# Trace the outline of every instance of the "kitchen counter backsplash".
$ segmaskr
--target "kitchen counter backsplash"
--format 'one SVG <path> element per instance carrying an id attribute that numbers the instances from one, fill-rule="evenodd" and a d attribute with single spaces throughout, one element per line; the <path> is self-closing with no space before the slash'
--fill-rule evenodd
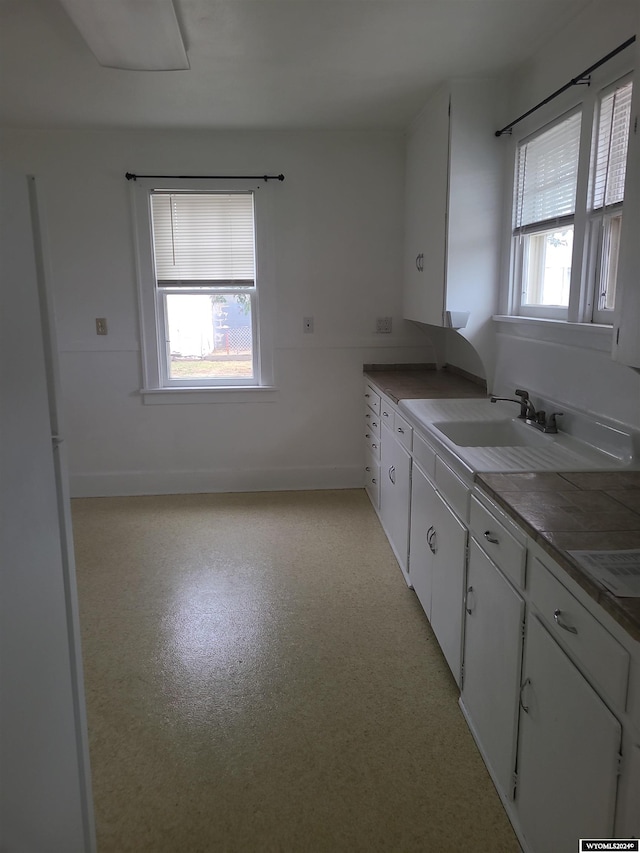
<path id="1" fill-rule="evenodd" d="M 500 506 L 596 601 L 635 639 L 640 641 L 640 598 L 624 598 L 615 596 L 586 572 L 569 552 L 575 550 L 624 550 L 640 548 L 640 471 L 600 472 L 567 473 L 477 473 L 476 480 L 483 489 Z"/>

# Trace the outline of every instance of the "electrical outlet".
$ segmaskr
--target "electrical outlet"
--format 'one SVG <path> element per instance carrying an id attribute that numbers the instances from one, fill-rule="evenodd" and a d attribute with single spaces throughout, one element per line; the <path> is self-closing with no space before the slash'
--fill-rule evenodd
<path id="1" fill-rule="evenodd" d="M 376 333 L 392 333 L 392 317 L 388 316 L 386 317 L 378 317 L 376 320 Z"/>
<path id="2" fill-rule="evenodd" d="M 304 333 L 314 333 L 314 317 L 303 317 L 303 329 Z"/>
<path id="3" fill-rule="evenodd" d="M 96 326 L 96 335 L 108 335 L 107 322 L 106 318 L 96 318 L 95 322 Z"/>

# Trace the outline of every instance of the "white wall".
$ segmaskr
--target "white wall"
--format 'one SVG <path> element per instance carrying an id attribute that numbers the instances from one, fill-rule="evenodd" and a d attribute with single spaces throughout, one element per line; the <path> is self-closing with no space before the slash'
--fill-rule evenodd
<path id="1" fill-rule="evenodd" d="M 548 329 L 537 331 L 532 325 L 522 330 L 502 323 L 499 330 L 494 392 L 511 395 L 516 387 L 524 387 L 542 396 L 640 428 L 640 373 L 611 360 L 611 342 L 598 337 L 576 344 L 572 330 L 566 330 L 564 335 L 555 330 L 550 334 Z M 557 89 L 636 33 L 638 6 L 636 0 L 624 5 L 616 5 L 614 15 L 605 0 L 595 0 L 586 11 L 544 45 L 513 79 L 511 90 L 512 116 L 516 117 Z M 579 86 L 538 114 L 536 121 L 548 119 L 551 111 L 566 107 L 580 97 Z M 634 53 L 629 50 L 607 66 L 607 70 L 626 71 Z"/>
<path id="2" fill-rule="evenodd" d="M 4 159 L 14 167 L 37 176 L 48 229 L 73 493 L 79 495 L 238 489 L 355 486 L 362 484 L 361 377 L 362 363 L 436 361 L 436 353 L 424 331 L 401 319 L 401 259 L 404 149 L 401 133 L 290 133 L 118 132 L 5 130 L 1 140 Z M 129 191 L 125 171 L 155 174 L 242 174 L 285 173 L 286 181 L 274 187 L 277 298 L 276 383 L 280 389 L 274 402 L 224 403 L 184 405 L 144 405 L 138 393 L 141 385 L 137 304 Z M 394 316 L 394 334 L 374 335 L 376 316 Z M 96 337 L 94 317 L 107 317 L 109 336 Z M 302 317 L 315 317 L 315 334 L 302 335 Z"/>

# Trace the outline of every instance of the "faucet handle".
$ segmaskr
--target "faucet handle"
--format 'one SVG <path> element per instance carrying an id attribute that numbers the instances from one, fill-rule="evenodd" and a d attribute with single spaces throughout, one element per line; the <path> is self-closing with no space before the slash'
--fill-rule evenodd
<path id="1" fill-rule="evenodd" d="M 516 396 L 521 397 L 523 401 L 528 400 L 529 398 L 529 393 L 525 390 L 516 390 L 515 393 Z"/>
<path id="2" fill-rule="evenodd" d="M 550 431 L 557 431 L 556 417 L 563 416 L 564 412 L 555 412 L 550 414 L 546 421 L 546 429 Z"/>

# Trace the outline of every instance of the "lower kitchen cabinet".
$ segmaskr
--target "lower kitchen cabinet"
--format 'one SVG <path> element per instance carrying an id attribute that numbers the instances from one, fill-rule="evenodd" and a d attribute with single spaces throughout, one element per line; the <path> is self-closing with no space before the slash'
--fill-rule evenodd
<path id="1" fill-rule="evenodd" d="M 467 577 L 466 616 L 464 639 L 464 671 L 461 698 L 461 705 L 486 763 L 497 786 L 504 796 L 511 798 L 513 794 L 517 736 L 518 706 L 518 694 L 520 685 L 525 605 L 524 600 L 474 540 L 470 541 Z"/>
<path id="2" fill-rule="evenodd" d="M 535 615 L 529 616 L 520 700 L 521 705 L 515 809 L 522 834 L 530 851 L 554 851 L 570 853 L 578 848 L 578 838 L 613 838 L 622 726 Z"/>
<path id="3" fill-rule="evenodd" d="M 428 479 L 418 467 L 414 466 L 412 485 L 410 568 L 411 581 L 456 681 L 460 685 L 461 671 L 464 585 L 465 572 L 467 529 L 447 505 Z"/>
<path id="4" fill-rule="evenodd" d="M 409 522 L 411 483 L 411 456 L 383 422 L 380 473 L 380 517 L 383 527 L 404 575 L 406 582 L 410 585 L 408 570 Z"/>
<path id="5" fill-rule="evenodd" d="M 412 479 L 409 563 L 409 571 L 413 588 L 427 617 L 431 619 L 431 604 L 433 565 L 435 557 L 430 545 L 434 527 L 436 500 L 435 488 L 414 460 Z"/>

